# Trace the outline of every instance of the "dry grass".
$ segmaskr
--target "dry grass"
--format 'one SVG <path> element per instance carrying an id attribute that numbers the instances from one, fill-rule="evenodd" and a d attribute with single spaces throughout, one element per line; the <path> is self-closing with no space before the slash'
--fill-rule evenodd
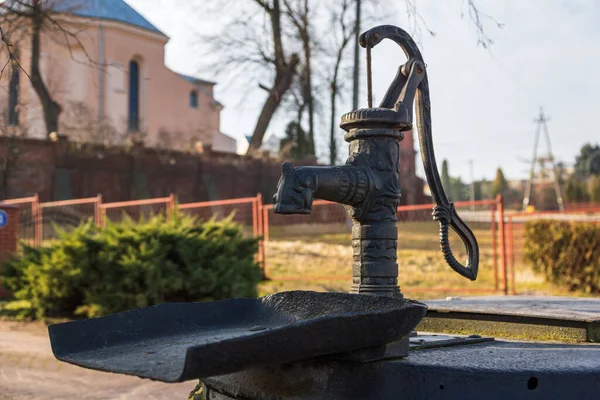
<path id="1" fill-rule="evenodd" d="M 350 287 L 351 266 L 352 260 L 351 237 L 347 226 L 327 226 L 324 231 L 298 226 L 288 226 L 271 231 L 270 241 L 266 245 L 266 254 L 271 281 L 263 282 L 260 287 L 261 295 L 287 290 L 345 291 Z M 458 275 L 447 266 L 439 250 L 437 226 L 433 223 L 400 223 L 398 245 L 399 282 L 403 292 L 413 298 L 437 298 L 450 296 L 480 295 L 487 294 L 475 290 L 495 290 L 495 278 L 491 231 L 480 229 L 474 229 L 480 248 L 480 263 L 478 280 L 472 282 Z M 533 273 L 526 265 L 519 265 L 515 274 L 517 294 L 582 295 L 581 293 L 572 293 L 563 288 L 546 283 L 542 277 Z M 465 254 L 463 246 L 458 237 L 454 236 L 451 241 L 457 259 L 464 260 Z M 501 279 L 498 285 L 501 291 L 502 285 Z M 330 233 L 337 229 L 337 233 Z"/>

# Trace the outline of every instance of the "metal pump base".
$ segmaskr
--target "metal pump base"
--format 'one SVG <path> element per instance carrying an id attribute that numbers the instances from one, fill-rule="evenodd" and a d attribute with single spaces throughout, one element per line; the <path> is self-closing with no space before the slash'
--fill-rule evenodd
<path id="1" fill-rule="evenodd" d="M 242 399 L 247 400 L 346 400 L 459 399 L 463 400 L 496 399 L 597 399 L 600 392 L 600 345 L 501 341 L 495 340 L 473 344 L 445 347 L 427 347 L 411 350 L 409 358 L 393 359 L 374 362 L 362 363 L 316 359 L 253 369 L 232 374 L 203 379 L 205 399 L 218 400 Z"/>

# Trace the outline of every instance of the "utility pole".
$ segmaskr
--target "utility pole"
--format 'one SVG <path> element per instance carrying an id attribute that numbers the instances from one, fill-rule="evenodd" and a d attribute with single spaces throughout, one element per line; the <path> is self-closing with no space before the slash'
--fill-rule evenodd
<path id="1" fill-rule="evenodd" d="M 538 118 L 534 120 L 537 125 L 534 142 L 533 153 L 528 181 L 523 202 L 523 210 L 525 211 L 530 203 L 534 185 L 535 173 L 535 165 L 539 162 L 543 167 L 543 162 L 550 161 L 553 180 L 557 204 L 560 211 L 564 211 L 564 204 L 560 184 L 558 180 L 558 174 L 555 159 L 552 152 L 551 144 L 547 124 L 550 119 L 549 117 L 545 116 L 542 108 L 540 108 L 540 114 Z M 537 157 L 537 150 L 539 142 L 539 136 L 543 129 L 548 151 L 548 156 L 543 158 Z"/>
<path id="2" fill-rule="evenodd" d="M 474 205 L 475 199 L 475 184 L 474 177 L 473 160 L 471 159 L 469 160 L 470 172 L 470 176 L 471 182 L 470 189 L 471 209 L 471 211 L 475 211 L 475 203 Z"/>
<path id="3" fill-rule="evenodd" d="M 359 64 L 359 50 L 360 46 L 359 41 L 360 31 L 361 9 L 361 0 L 356 0 L 356 12 L 355 35 L 354 64 L 353 79 L 353 111 L 358 109 L 359 83 Z"/>

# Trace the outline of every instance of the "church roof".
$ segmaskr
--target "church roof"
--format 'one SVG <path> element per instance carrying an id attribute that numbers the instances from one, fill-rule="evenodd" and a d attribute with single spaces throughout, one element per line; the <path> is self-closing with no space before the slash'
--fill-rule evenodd
<path id="1" fill-rule="evenodd" d="M 195 84 L 215 85 L 216 83 L 212 81 L 209 81 L 198 78 L 191 76 L 179 73 L 176 73 L 184 79 L 191 83 L 197 85 Z"/>
<path id="2" fill-rule="evenodd" d="M 66 12 L 75 15 L 88 18 L 112 20 L 130 25 L 167 36 L 123 0 L 64 0 L 56 3 L 54 11 L 61 12 Z"/>
<path id="3" fill-rule="evenodd" d="M 183 79 L 184 79 L 197 87 L 201 91 L 203 92 L 211 98 L 212 98 L 214 104 L 220 107 L 224 106 L 214 98 L 212 91 L 208 91 L 204 86 L 206 85 L 213 86 L 217 83 L 205 80 L 191 76 L 180 73 L 173 71 L 176 74 Z"/>

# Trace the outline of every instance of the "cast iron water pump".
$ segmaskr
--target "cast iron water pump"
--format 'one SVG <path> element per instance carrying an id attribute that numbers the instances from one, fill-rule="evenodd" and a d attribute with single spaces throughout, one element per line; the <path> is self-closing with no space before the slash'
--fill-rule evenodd
<path id="1" fill-rule="evenodd" d="M 404 131 L 412 129 L 412 109 L 415 98 L 421 151 L 430 188 L 435 201 L 434 218 L 439 221 L 441 245 L 446 260 L 455 271 L 471 279 L 477 278 L 478 248 L 473 234 L 456 214 L 440 183 L 432 147 L 429 97 L 425 65 L 414 42 L 403 30 L 392 26 L 379 26 L 361 35 L 361 45 L 366 48 L 370 72 L 370 49 L 386 38 L 395 40 L 408 56 L 378 108 L 372 108 L 369 75 L 369 108 L 353 111 L 343 116 L 341 125 L 350 144 L 350 155 L 345 165 L 338 167 L 297 167 L 285 162 L 275 199 L 275 211 L 281 213 L 309 213 L 314 197 L 346 204 L 353 219 L 352 239 L 354 252 L 352 294 L 302 291 L 283 292 L 256 299 L 233 299 L 211 302 L 163 304 L 119 313 L 100 318 L 50 325 L 49 330 L 53 352 L 58 359 L 84 367 L 170 382 L 201 378 L 214 398 L 272 399 L 277 398 L 334 398 L 327 394 L 339 389 L 350 390 L 349 379 L 338 379 L 337 371 L 354 370 L 375 377 L 369 370 L 384 364 L 370 363 L 354 369 L 359 362 L 407 357 L 410 335 L 425 314 L 426 305 L 402 297 L 398 285 L 396 212 L 400 196 L 399 173 L 400 142 Z M 448 230 L 451 225 L 466 244 L 468 260 L 463 267 L 453 256 L 448 240 Z M 308 371 L 299 375 L 283 364 L 305 359 Z M 322 373 L 333 374 L 335 385 L 331 386 L 320 377 Z M 281 373 L 303 378 L 278 379 Z M 365 382 L 365 391 L 373 390 L 372 382 Z M 307 386 L 304 378 L 316 383 Z M 342 393 L 337 398 L 349 398 Z"/>
<path id="2" fill-rule="evenodd" d="M 49 326 L 52 349 L 58 359 L 88 368 L 171 382 L 201 378 L 203 391 L 193 398 L 228 400 L 475 399 L 483 397 L 494 399 L 596 398 L 600 389 L 598 377 L 600 369 L 598 345 L 508 341 L 479 336 L 487 329 L 497 333 L 513 329 L 520 336 L 535 331 L 544 338 L 546 334 L 597 340 L 598 308 L 593 300 L 516 298 L 433 301 L 423 327 L 447 326 L 478 327 L 468 336 L 411 333 L 425 314 L 426 305 L 401 297 L 397 282 L 395 214 L 399 196 L 399 144 L 403 132 L 412 128 L 412 104 L 416 98 L 417 122 L 425 171 L 435 203 L 434 218 L 440 222 L 441 247 L 450 267 L 471 280 L 477 276 L 478 250 L 474 236 L 455 213 L 440 184 L 432 148 L 429 97 L 424 63 L 412 39 L 399 28 L 382 25 L 367 32 L 360 37 L 370 63 L 370 49 L 386 37 L 398 43 L 408 56 L 378 109 L 372 107 L 369 83 L 369 108 L 346 114 L 341 121 L 351 148 L 347 164 L 340 167 L 297 167 L 285 163 L 276 198 L 276 211 L 286 213 L 309 213 L 314 196 L 346 204 L 353 218 L 354 279 L 351 293 L 282 292 L 257 299 L 233 299 L 211 302 L 163 304 L 97 318 Z M 467 246 L 466 267 L 456 262 L 448 243 L 448 229 L 453 226 Z"/>
<path id="3" fill-rule="evenodd" d="M 404 137 L 403 132 L 413 129 L 413 102 L 416 98 L 417 124 L 421 154 L 428 183 L 435 203 L 433 215 L 440 225 L 440 243 L 445 259 L 451 268 L 464 277 L 475 280 L 477 275 L 479 255 L 475 236 L 459 217 L 444 192 L 436 165 L 431 134 L 431 111 L 428 84 L 424 61 L 414 41 L 405 31 L 394 26 L 385 25 L 373 28 L 360 36 L 360 43 L 367 51 L 368 108 L 353 111 L 342 116 L 340 125 L 346 132 L 345 139 L 349 144 L 349 156 L 345 165 L 334 167 L 293 167 L 291 163 L 284 163 L 275 201 L 274 212 L 285 214 L 310 214 L 313 197 L 345 204 L 352 218 L 353 278 L 351 293 L 359 293 L 401 296 L 398 284 L 397 243 L 398 234 L 396 213 L 400 197 L 400 142 Z M 372 108 L 371 79 L 371 49 L 386 38 L 395 41 L 409 58 L 399 69 L 397 74 L 378 108 Z M 465 244 L 467 252 L 467 263 L 464 267 L 455 258 L 449 244 L 449 226 L 456 231 Z"/>

